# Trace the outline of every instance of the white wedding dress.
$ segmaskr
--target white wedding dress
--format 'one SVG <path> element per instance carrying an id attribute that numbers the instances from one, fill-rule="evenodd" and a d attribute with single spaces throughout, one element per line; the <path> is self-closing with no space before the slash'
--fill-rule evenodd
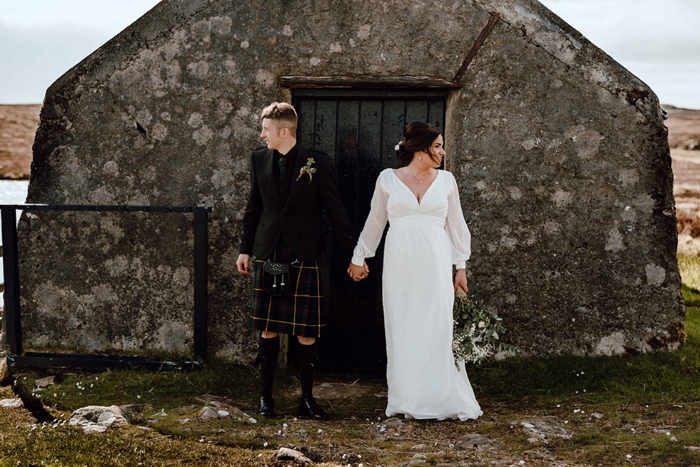
<path id="1" fill-rule="evenodd" d="M 404 414 L 419 419 L 434 419 L 457 418 L 461 420 L 475 419 L 482 414 L 463 364 L 456 369 L 452 352 L 454 289 L 452 279 L 452 264 L 462 269 L 470 255 L 470 234 L 461 209 L 456 181 L 451 173 L 441 170 L 419 203 L 412 191 L 401 181 L 392 169 L 385 169 L 378 177 L 371 204 L 371 210 L 354 252 L 352 263 L 361 266 L 366 258 L 374 256 L 387 222 L 391 224 L 386 239 L 382 280 L 385 327 L 388 363 L 387 369 L 388 399 L 386 415 Z"/>

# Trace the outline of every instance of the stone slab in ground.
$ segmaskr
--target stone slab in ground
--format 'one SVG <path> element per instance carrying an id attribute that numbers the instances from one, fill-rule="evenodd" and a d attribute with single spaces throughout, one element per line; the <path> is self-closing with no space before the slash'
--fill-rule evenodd
<path id="1" fill-rule="evenodd" d="M 211 402 L 218 402 L 228 404 L 230 403 L 230 400 L 225 397 L 209 394 L 204 394 L 194 398 L 195 401 L 201 404 L 205 405 Z"/>
<path id="2" fill-rule="evenodd" d="M 23 406 L 22 400 L 19 398 L 15 398 L 13 399 L 4 399 L 0 400 L 0 407 L 9 408 L 18 408 Z"/>
<path id="3" fill-rule="evenodd" d="M 397 417 L 391 417 L 385 421 L 377 423 L 373 426 L 372 435 L 376 438 L 400 438 L 409 436 L 414 430 L 411 426 L 405 423 Z"/>
<path id="4" fill-rule="evenodd" d="M 9 367 L 7 364 L 7 358 L 1 358 L 0 361 L 0 385 L 4 385 L 8 380 L 9 382 L 10 374 Z M 2 343 L 2 339 L 0 337 L 0 343 Z"/>
<path id="5" fill-rule="evenodd" d="M 195 397 L 195 400 L 205 406 L 200 411 L 200 417 L 207 420 L 214 419 L 227 418 L 248 423 L 257 423 L 257 420 L 231 404 L 229 400 L 225 397 L 208 394 Z M 182 411 L 188 409 L 184 407 L 182 408 L 174 409 L 174 411 Z"/>
<path id="6" fill-rule="evenodd" d="M 143 404 L 129 404 L 120 406 L 121 411 L 126 420 L 130 422 L 139 414 L 144 411 L 145 405 Z"/>
<path id="7" fill-rule="evenodd" d="M 36 380 L 36 388 L 41 389 L 45 388 L 54 384 L 55 384 L 56 377 L 54 376 L 47 376 L 47 377 Z"/>
<path id="8" fill-rule="evenodd" d="M 69 425 L 81 427 L 86 432 L 103 432 L 112 427 L 118 427 L 128 425 L 128 421 L 124 415 L 120 407 L 116 406 L 86 406 L 73 412 L 69 420 Z"/>
<path id="9" fill-rule="evenodd" d="M 561 424 L 553 420 L 544 418 L 532 418 L 515 422 L 514 423 L 522 426 L 524 431 L 529 435 L 545 442 L 548 438 L 557 437 L 566 439 L 570 439 L 573 433 L 566 430 L 561 426 Z"/>
<path id="10" fill-rule="evenodd" d="M 300 452 L 293 449 L 288 448 L 284 447 L 280 447 L 277 454 L 277 460 L 292 460 L 299 463 L 304 464 L 313 464 L 314 462 Z"/>
<path id="11" fill-rule="evenodd" d="M 492 440 L 485 436 L 478 434 L 467 434 L 455 440 L 454 445 L 455 448 L 464 450 L 465 449 L 473 449 L 482 450 L 487 448 L 493 444 Z"/>

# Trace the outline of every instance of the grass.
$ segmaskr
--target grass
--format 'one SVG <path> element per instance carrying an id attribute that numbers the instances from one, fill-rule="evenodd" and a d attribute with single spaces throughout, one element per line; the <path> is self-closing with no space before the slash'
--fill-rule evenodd
<path id="1" fill-rule="evenodd" d="M 700 445 L 700 259 L 692 256 L 679 258 L 687 308 L 685 346 L 678 351 L 614 357 L 571 357 L 511 359 L 470 368 L 468 373 L 485 415 L 475 422 L 404 421 L 404 430 L 396 437 L 379 434 L 376 424 L 385 422 L 384 378 L 380 375 L 341 373 L 321 373 L 321 380 L 366 386 L 370 392 L 360 397 L 322 401 L 334 418 L 327 424 L 295 418 L 297 378 L 294 371 L 281 369 L 276 380 L 275 397 L 281 417 L 252 424 L 227 420 L 204 421 L 198 417 L 201 406 L 194 398 L 205 393 L 226 397 L 236 406 L 253 415 L 258 383 L 258 370 L 214 360 L 204 370 L 187 373 L 125 370 L 96 373 L 60 372 L 55 385 L 36 393 L 58 422 L 39 425 L 25 409 L 0 408 L 0 466 L 33 465 L 107 465 L 142 466 L 180 465 L 285 466 L 293 463 L 277 461 L 274 454 L 279 446 L 298 447 L 321 465 L 402 465 L 413 460 L 417 453 L 425 456 L 426 465 L 518 465 L 521 460 L 527 465 L 650 465 L 681 466 L 700 465 L 700 453 L 687 448 Z M 144 404 L 144 412 L 129 426 L 98 434 L 87 434 L 65 423 L 73 410 L 89 405 L 119 405 Z M 553 438 L 532 444 L 518 422 L 535 417 L 556 421 L 573 435 L 569 439 Z M 468 433 L 481 433 L 495 443 L 485 451 L 455 449 L 455 440 Z M 20 384 L 31 385 L 46 372 L 30 372 L 14 375 Z M 14 397 L 11 387 L 0 388 L 0 399 Z"/>
<path id="2" fill-rule="evenodd" d="M 50 412 L 60 420 L 67 420 L 71 411 L 83 406 L 140 403 L 147 406 L 134 425 L 90 436 L 66 424 L 35 425 L 31 416 L 21 409 L 0 409 L 0 465 L 125 465 L 290 465 L 275 462 L 274 453 L 279 446 L 303 447 L 314 459 L 334 465 L 401 465 L 412 460 L 417 451 L 410 448 L 422 444 L 429 465 L 486 464 L 495 459 L 505 459 L 511 465 L 523 460 L 529 465 L 626 465 L 630 464 L 683 466 L 700 464 L 700 455 L 685 447 L 700 446 L 700 308 L 688 308 L 686 345 L 679 351 L 620 357 L 568 357 L 513 359 L 470 368 L 469 375 L 486 416 L 471 423 L 406 421 L 409 432 L 396 438 L 378 436 L 373 424 L 382 423 L 385 399 L 376 395 L 386 389 L 382 376 L 324 372 L 323 380 L 358 384 L 372 388 L 364 397 L 323 401 L 333 415 L 332 422 L 320 424 L 294 418 L 296 398 L 291 391 L 298 386 L 294 372 L 282 368 L 276 383 L 277 410 L 287 415 L 274 420 L 261 419 L 255 425 L 225 420 L 207 422 L 197 419 L 200 407 L 193 398 L 205 393 L 224 395 L 249 414 L 253 412 L 257 390 L 257 370 L 216 361 L 201 371 L 186 373 L 167 372 L 155 373 L 127 370 L 96 373 L 61 373 L 59 383 L 38 393 Z M 531 444 L 517 422 L 536 416 L 556 420 L 575 435 L 570 439 L 552 439 L 547 443 Z M 477 432 L 497 442 L 497 447 L 487 451 L 461 450 L 449 447 L 462 435 Z M 30 382 L 45 374 L 32 372 L 16 375 L 20 382 Z M 1 388 L 0 398 L 12 397 L 11 388 Z M 604 414 L 600 421 L 592 416 L 593 412 Z M 167 416 L 155 416 L 163 410 Z"/>
<path id="3" fill-rule="evenodd" d="M 682 291 L 686 306 L 695 307 L 700 307 L 700 255 L 678 254 L 679 268 L 682 280 Z"/>

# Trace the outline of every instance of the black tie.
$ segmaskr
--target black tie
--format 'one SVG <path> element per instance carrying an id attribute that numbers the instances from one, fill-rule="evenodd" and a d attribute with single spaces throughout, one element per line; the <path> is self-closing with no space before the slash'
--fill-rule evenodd
<path id="1" fill-rule="evenodd" d="M 286 177 L 287 167 L 287 158 L 282 156 L 280 156 L 278 160 L 278 163 L 280 175 L 280 180 L 284 181 Z"/>

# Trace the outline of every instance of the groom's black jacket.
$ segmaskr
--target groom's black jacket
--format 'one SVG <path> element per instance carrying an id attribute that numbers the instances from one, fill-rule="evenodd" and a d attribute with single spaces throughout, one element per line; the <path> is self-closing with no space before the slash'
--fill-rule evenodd
<path id="1" fill-rule="evenodd" d="M 265 148 L 254 150 L 250 157 L 251 189 L 244 215 L 240 254 L 253 255 L 262 261 L 268 258 L 281 236 L 291 252 L 301 260 L 308 261 L 319 260 L 323 247 L 323 241 L 321 224 L 322 210 L 325 209 L 331 224 L 333 235 L 344 257 L 350 262 L 355 242 L 350 223 L 340 197 L 333 169 L 333 162 L 330 156 L 318 151 L 299 146 L 292 175 L 293 180 L 288 199 L 284 205 L 280 200 L 273 169 L 274 157 L 272 150 Z M 307 165 L 309 157 L 315 159 L 311 167 L 316 169 L 311 178 L 305 173 L 298 177 L 303 167 Z"/>

